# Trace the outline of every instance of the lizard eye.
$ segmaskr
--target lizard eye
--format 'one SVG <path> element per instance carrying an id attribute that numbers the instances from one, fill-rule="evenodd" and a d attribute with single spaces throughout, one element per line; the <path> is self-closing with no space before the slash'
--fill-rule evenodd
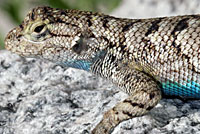
<path id="1" fill-rule="evenodd" d="M 40 23 L 35 23 L 29 27 L 28 31 L 27 32 L 27 36 L 26 36 L 27 38 L 32 40 L 33 41 L 42 41 L 48 38 L 49 36 L 48 37 L 48 32 L 49 32 L 46 24 L 42 23 L 38 22 Z"/>
<path id="2" fill-rule="evenodd" d="M 43 24 L 44 25 L 40 25 L 36 27 L 35 26 L 34 32 L 39 33 L 44 29 L 45 25 Z"/>

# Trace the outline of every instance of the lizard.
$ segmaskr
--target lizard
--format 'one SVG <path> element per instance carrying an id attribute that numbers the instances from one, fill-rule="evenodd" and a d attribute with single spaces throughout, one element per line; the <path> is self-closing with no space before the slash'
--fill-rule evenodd
<path id="1" fill-rule="evenodd" d="M 128 94 L 128 98 L 118 103 L 111 109 L 104 113 L 103 118 L 91 132 L 93 134 L 107 134 L 112 133 L 115 127 L 123 121 L 146 114 L 157 105 L 159 101 L 165 96 L 171 96 L 189 99 L 200 99 L 200 15 L 188 15 L 139 19 L 135 19 L 119 18 L 101 13 L 86 11 L 60 9 L 45 6 L 34 8 L 29 12 L 21 24 L 9 32 L 5 39 L 5 48 L 24 57 L 33 57 L 48 60 L 64 67 L 71 67 L 87 71 L 110 81 L 118 87 L 122 91 Z"/>

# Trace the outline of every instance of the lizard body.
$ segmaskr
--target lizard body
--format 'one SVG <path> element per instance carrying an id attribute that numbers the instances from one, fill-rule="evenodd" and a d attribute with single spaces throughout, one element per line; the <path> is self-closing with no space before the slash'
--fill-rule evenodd
<path id="1" fill-rule="evenodd" d="M 117 125 L 124 120 L 143 115 L 153 108 L 159 101 L 162 95 L 173 96 L 178 96 L 184 98 L 191 98 L 200 99 L 200 15 L 190 15 L 169 17 L 142 19 L 135 19 L 117 18 L 99 13 L 94 13 L 85 11 L 56 9 L 48 7 L 39 7 L 31 10 L 25 18 L 21 25 L 15 28 L 9 32 L 5 40 L 5 48 L 24 57 L 37 57 L 49 60 L 63 66 L 76 68 L 86 70 L 109 80 L 116 84 L 120 89 L 129 94 L 128 98 L 121 102 L 104 114 L 102 121 L 96 126 L 92 133 L 97 134 L 104 134 L 111 133 L 115 127 Z"/>

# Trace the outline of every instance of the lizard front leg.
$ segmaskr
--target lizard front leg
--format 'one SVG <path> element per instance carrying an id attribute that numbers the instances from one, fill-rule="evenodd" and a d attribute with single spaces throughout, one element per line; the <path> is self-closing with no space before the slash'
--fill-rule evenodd
<path id="1" fill-rule="evenodd" d="M 129 94 L 130 96 L 122 102 L 119 103 L 111 109 L 104 114 L 103 118 L 100 123 L 96 126 L 92 132 L 92 134 L 110 134 L 119 123 L 125 120 L 131 119 L 131 118 L 143 115 L 149 111 L 158 103 L 161 98 L 161 92 L 159 88 L 158 83 L 151 77 L 142 72 L 135 70 L 127 68 L 122 68 L 121 70 L 117 71 L 110 76 L 111 80 L 113 77 L 113 83 L 117 84 L 120 88 Z M 115 82 L 115 78 L 117 78 L 116 80 Z"/>

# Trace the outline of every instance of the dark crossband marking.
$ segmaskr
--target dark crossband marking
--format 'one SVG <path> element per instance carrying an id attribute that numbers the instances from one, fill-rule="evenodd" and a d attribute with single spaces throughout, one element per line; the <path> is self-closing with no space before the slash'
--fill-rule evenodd
<path id="1" fill-rule="evenodd" d="M 170 33 L 173 35 L 177 34 L 176 33 L 176 32 L 180 32 L 188 27 L 188 22 L 187 21 L 191 18 L 185 18 L 181 20 L 180 20 L 174 28 L 174 30 Z"/>
<path id="2" fill-rule="evenodd" d="M 177 53 L 180 53 L 181 51 L 180 46 L 182 45 L 176 45 L 175 41 L 176 41 L 178 33 L 179 33 L 183 30 L 187 28 L 189 25 L 188 24 L 188 20 L 191 18 L 185 18 L 181 20 L 180 20 L 174 28 L 172 32 L 171 31 L 171 35 L 172 35 L 174 39 L 172 43 L 172 46 L 176 48 L 177 49 Z"/>
<path id="3" fill-rule="evenodd" d="M 92 23 L 90 19 L 91 18 L 87 19 L 87 22 L 89 27 L 92 26 Z"/>
<path id="4" fill-rule="evenodd" d="M 148 35 L 153 33 L 157 31 L 158 31 L 159 27 L 159 23 L 161 22 L 163 18 L 159 18 L 154 21 L 152 23 L 150 27 L 146 33 L 145 32 L 145 36 L 149 36 Z"/>
<path id="5" fill-rule="evenodd" d="M 104 18 L 103 21 L 103 26 L 104 28 L 108 28 L 107 22 L 108 23 L 109 22 L 108 19 Z"/>
<path id="6" fill-rule="evenodd" d="M 135 23 L 141 22 L 141 20 L 136 20 L 136 21 L 128 23 L 128 24 L 123 27 L 122 32 L 128 31 Z"/>

